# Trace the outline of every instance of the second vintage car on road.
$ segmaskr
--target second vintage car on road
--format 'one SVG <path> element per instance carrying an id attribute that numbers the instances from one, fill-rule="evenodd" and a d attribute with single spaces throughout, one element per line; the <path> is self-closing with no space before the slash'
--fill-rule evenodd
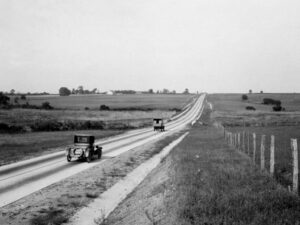
<path id="1" fill-rule="evenodd" d="M 98 146 L 94 144 L 95 140 L 95 137 L 91 135 L 85 134 L 78 134 L 74 136 L 74 145 L 68 147 L 66 150 L 67 161 L 70 162 L 73 158 L 78 159 L 83 159 L 89 162 L 94 158 L 95 155 L 99 159 L 100 159 L 102 155 L 102 147 Z"/>

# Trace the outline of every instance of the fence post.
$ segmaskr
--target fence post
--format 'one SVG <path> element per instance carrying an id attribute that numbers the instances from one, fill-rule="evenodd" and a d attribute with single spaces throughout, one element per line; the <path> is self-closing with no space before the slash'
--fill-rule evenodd
<path id="1" fill-rule="evenodd" d="M 298 172 L 299 174 L 298 167 L 298 152 L 297 143 L 297 139 L 291 139 L 291 146 L 293 153 L 293 192 L 297 194 L 298 194 Z"/>
<path id="2" fill-rule="evenodd" d="M 274 135 L 271 135 L 270 151 L 270 173 L 273 177 L 274 174 L 275 166 L 275 139 Z"/>
<path id="3" fill-rule="evenodd" d="M 240 133 L 238 133 L 238 144 L 237 149 L 240 150 L 241 142 Z"/>
<path id="4" fill-rule="evenodd" d="M 256 135 L 257 134 L 253 133 L 253 161 L 255 164 L 256 152 Z"/>
<path id="5" fill-rule="evenodd" d="M 264 170 L 265 168 L 265 135 L 262 135 L 261 138 L 261 150 L 260 148 L 261 154 L 261 158 L 260 156 L 261 160 L 261 170 Z"/>
<path id="6" fill-rule="evenodd" d="M 246 144 L 248 144 L 247 148 L 247 152 L 250 157 L 250 134 L 248 131 L 247 133 L 248 141 L 247 139 L 248 143 Z"/>
<path id="7" fill-rule="evenodd" d="M 242 146 L 243 152 L 246 152 L 245 147 L 245 131 L 243 131 L 243 135 L 242 142 L 243 143 Z"/>

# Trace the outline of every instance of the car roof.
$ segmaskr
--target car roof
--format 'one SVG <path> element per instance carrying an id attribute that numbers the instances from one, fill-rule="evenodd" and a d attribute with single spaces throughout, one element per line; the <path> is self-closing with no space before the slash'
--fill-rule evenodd
<path id="1" fill-rule="evenodd" d="M 75 136 L 93 136 L 95 135 L 87 134 L 75 134 Z"/>

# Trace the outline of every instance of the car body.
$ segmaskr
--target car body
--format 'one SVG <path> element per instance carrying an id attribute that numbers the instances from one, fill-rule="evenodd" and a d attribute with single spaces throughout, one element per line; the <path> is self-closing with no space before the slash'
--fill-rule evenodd
<path id="1" fill-rule="evenodd" d="M 85 161 L 90 162 L 93 158 L 96 155 L 98 159 L 100 159 L 102 155 L 102 147 L 100 147 L 94 144 L 95 140 L 95 137 L 91 135 L 87 134 L 77 134 L 75 135 L 74 136 L 74 145 L 68 147 L 66 150 L 67 161 L 69 162 L 74 158 L 87 160 Z"/>
<path id="2" fill-rule="evenodd" d="M 164 131 L 165 129 L 164 123 L 163 119 L 159 118 L 154 118 L 153 121 L 153 125 L 154 131 L 160 130 L 158 131 Z"/>

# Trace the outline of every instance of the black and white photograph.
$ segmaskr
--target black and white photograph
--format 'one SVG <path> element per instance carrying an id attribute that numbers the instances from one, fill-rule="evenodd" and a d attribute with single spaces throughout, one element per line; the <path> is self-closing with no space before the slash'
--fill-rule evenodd
<path id="1" fill-rule="evenodd" d="M 0 225 L 300 225 L 299 166 L 300 150 L 300 0 L 150 0 L 0 0 Z"/>

